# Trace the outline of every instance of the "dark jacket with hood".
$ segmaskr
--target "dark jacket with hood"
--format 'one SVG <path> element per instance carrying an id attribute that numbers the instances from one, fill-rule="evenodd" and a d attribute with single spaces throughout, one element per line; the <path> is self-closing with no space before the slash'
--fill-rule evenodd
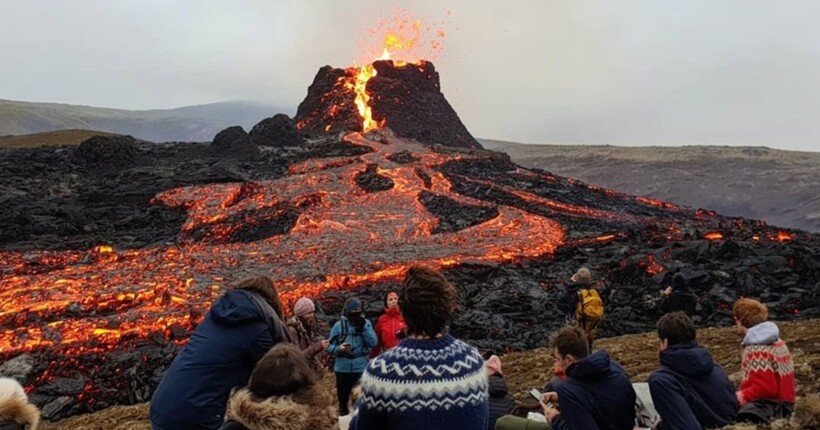
<path id="1" fill-rule="evenodd" d="M 621 365 L 611 359 L 607 351 L 597 351 L 584 359 L 571 365 L 566 369 L 567 379 L 556 384 L 560 413 L 552 420 L 552 429 L 559 430 L 632 430 L 635 425 L 635 406 L 636 394 L 628 377 Z"/>
<path id="2" fill-rule="evenodd" d="M 573 283 L 565 285 L 565 291 L 562 296 L 558 300 L 557 305 L 560 311 L 564 313 L 567 319 L 575 320 L 579 297 L 578 296 L 578 292 L 582 289 L 591 288 L 591 285 L 586 283 L 581 284 L 577 283 Z"/>
<path id="3" fill-rule="evenodd" d="M 502 375 L 498 374 L 493 374 L 488 377 L 489 399 L 489 423 L 488 430 L 493 430 L 497 421 L 500 417 L 511 413 L 515 407 L 515 400 L 508 391 L 508 387 Z"/>
<path id="4" fill-rule="evenodd" d="M 661 367 L 649 377 L 649 386 L 654 405 L 661 417 L 662 422 L 659 429 L 666 430 L 683 430 L 722 427 L 734 422 L 738 408 L 733 386 L 721 366 L 715 363 L 706 349 L 693 342 L 686 342 L 670 346 L 659 354 Z"/>
<path id="5" fill-rule="evenodd" d="M 188 342 L 178 354 L 164 376 L 152 398 L 150 409 L 150 419 L 154 430 L 217 429 L 223 424 L 226 404 L 231 390 L 246 384 L 255 365 L 274 344 L 287 340 L 284 325 L 270 306 L 255 293 L 242 290 L 230 290 L 216 301 L 210 311 L 196 328 Z"/>
<path id="6" fill-rule="evenodd" d="M 248 389 L 241 389 L 232 394 L 227 404 L 226 417 L 227 421 L 219 430 L 339 430 L 339 424 L 337 408 L 331 397 L 318 386 L 305 393 L 261 399 L 256 399 Z"/>
<path id="7" fill-rule="evenodd" d="M 672 293 L 660 303 L 660 310 L 662 314 L 680 311 L 684 312 L 691 317 L 695 315 L 697 301 L 695 296 L 690 290 L 689 286 L 685 277 L 682 273 L 677 273 L 673 276 L 672 285 Z"/>

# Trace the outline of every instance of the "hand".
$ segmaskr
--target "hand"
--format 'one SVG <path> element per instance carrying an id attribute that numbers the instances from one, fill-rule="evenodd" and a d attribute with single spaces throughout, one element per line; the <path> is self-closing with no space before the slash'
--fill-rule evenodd
<path id="1" fill-rule="evenodd" d="M 547 393 L 543 393 L 542 399 L 542 403 L 553 403 L 551 404 L 557 405 L 559 402 L 558 396 L 557 392 L 545 392 Z"/>
<path id="2" fill-rule="evenodd" d="M 322 349 L 327 349 L 327 348 L 329 345 L 330 341 L 327 339 L 325 339 L 321 341 Z"/>
<path id="3" fill-rule="evenodd" d="M 551 424 L 553 420 L 556 416 L 560 414 L 560 411 L 556 408 L 550 405 L 542 403 L 541 405 L 542 405 L 543 412 L 549 423 Z"/>
<path id="4" fill-rule="evenodd" d="M 344 354 L 348 354 L 351 352 L 352 348 L 350 344 L 346 343 L 343 343 L 340 348 L 340 352 Z"/>
<path id="5" fill-rule="evenodd" d="M 661 293 L 662 296 L 666 297 L 672 294 L 672 286 L 668 287 L 664 290 Z"/>

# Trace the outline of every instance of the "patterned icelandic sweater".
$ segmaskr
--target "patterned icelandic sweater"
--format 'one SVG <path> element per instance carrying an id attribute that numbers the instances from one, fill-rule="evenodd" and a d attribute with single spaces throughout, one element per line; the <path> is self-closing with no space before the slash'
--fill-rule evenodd
<path id="1" fill-rule="evenodd" d="M 763 322 L 748 329 L 744 338 L 741 368 L 743 375 L 737 395 L 738 403 L 742 405 L 762 399 L 791 403 L 795 403 L 795 378 L 792 357 L 785 343 L 779 337 L 779 329 L 773 322 Z"/>
<path id="2" fill-rule="evenodd" d="M 396 347 L 384 353 L 370 362 L 361 379 L 362 395 L 356 407 L 350 429 L 445 430 L 453 429 L 466 430 L 485 430 L 488 425 L 488 379 L 483 359 L 475 348 L 448 335 L 438 339 L 426 340 L 405 339 Z"/>

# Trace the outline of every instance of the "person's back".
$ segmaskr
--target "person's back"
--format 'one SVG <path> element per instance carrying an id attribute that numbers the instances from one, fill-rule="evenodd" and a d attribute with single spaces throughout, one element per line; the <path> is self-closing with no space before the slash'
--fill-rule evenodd
<path id="1" fill-rule="evenodd" d="M 516 405 L 514 399 L 508 390 L 508 387 L 504 378 L 500 373 L 490 374 L 488 379 L 489 391 L 489 423 L 487 428 L 491 430 L 495 428 L 495 424 L 498 419 L 503 416 L 512 413 Z"/>
<path id="2" fill-rule="evenodd" d="M 696 343 L 696 329 L 690 318 L 680 311 L 663 316 L 658 323 L 658 333 L 661 345 L 659 359 L 661 367 L 650 376 L 649 385 L 653 403 L 661 418 L 661 423 L 658 428 L 662 430 L 681 430 L 722 427 L 734 422 L 738 409 L 733 386 L 721 366 L 715 364 L 707 350 Z"/>
<path id="3" fill-rule="evenodd" d="M 222 423 L 226 404 L 231 389 L 245 385 L 256 363 L 275 344 L 285 340 L 284 326 L 270 305 L 263 307 L 266 302 L 257 296 L 256 292 L 236 289 L 229 291 L 216 302 L 203 320 L 197 327 L 185 347 L 179 352 L 160 383 L 151 400 L 150 415 L 152 425 L 155 430 L 218 429 Z M 275 321 L 278 326 L 272 333 L 271 318 Z"/>
<path id="4" fill-rule="evenodd" d="M 455 290 L 440 273 L 418 266 L 409 269 L 400 294 L 400 308 L 406 322 L 408 337 L 402 340 L 398 346 L 385 352 L 370 362 L 361 379 L 361 397 L 353 414 L 350 429 L 437 430 L 486 430 L 488 423 L 488 383 L 484 360 L 475 348 L 442 332 L 455 310 Z"/>
<path id="5" fill-rule="evenodd" d="M 767 321 L 768 313 L 767 307 L 759 301 L 743 297 L 735 303 L 732 314 L 738 329 L 744 336 L 742 357 L 741 361 L 742 379 L 736 394 L 740 407 L 737 421 L 765 422 L 781 417 L 786 417 L 792 414 L 795 401 L 795 378 L 793 361 L 789 349 L 779 335 L 779 329 L 775 323 Z"/>
<path id="6" fill-rule="evenodd" d="M 226 410 L 226 420 L 220 430 L 338 430 L 339 424 L 337 412 L 332 398 L 322 384 L 318 383 L 318 375 L 311 366 L 309 359 L 296 345 L 281 343 L 269 351 L 259 362 L 254 369 L 247 387 L 237 390 L 231 394 Z"/>
<path id="7" fill-rule="evenodd" d="M 554 421 L 551 426 L 556 429 L 571 429 L 632 430 L 635 422 L 635 394 L 630 381 L 620 364 L 611 359 L 607 351 L 597 351 L 567 369 L 567 378 L 564 382 L 557 384 L 556 391 L 558 395 L 562 419 Z"/>

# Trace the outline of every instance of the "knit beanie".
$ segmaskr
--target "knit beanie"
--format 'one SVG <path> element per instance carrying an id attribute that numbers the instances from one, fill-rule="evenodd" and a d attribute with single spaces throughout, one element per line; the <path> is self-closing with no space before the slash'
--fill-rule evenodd
<path id="1" fill-rule="evenodd" d="M 354 297 L 347 300 L 344 306 L 343 313 L 346 314 L 357 311 L 360 312 L 362 311 L 362 305 L 359 299 Z"/>
<path id="2" fill-rule="evenodd" d="M 315 306 L 312 300 L 306 297 L 302 297 L 295 302 L 294 309 L 294 314 L 296 317 L 300 317 L 309 313 L 315 312 Z"/>
<path id="3" fill-rule="evenodd" d="M 490 358 L 486 360 L 485 364 L 487 369 L 488 375 L 498 374 L 502 374 L 501 367 L 501 362 L 499 357 L 493 354 Z"/>

